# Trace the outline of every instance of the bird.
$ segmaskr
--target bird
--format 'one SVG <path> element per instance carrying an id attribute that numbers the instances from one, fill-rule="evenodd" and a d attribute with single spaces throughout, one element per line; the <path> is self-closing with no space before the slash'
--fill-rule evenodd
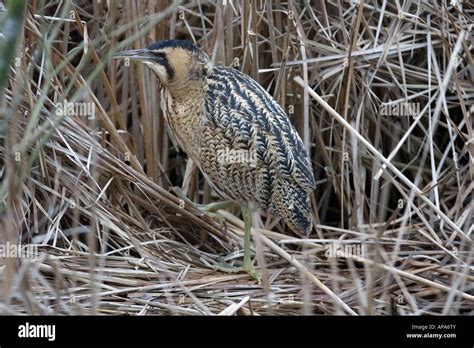
<path id="1" fill-rule="evenodd" d="M 307 235 L 312 227 L 312 216 L 310 206 L 310 195 L 316 186 L 310 157 L 299 135 L 284 111 L 276 101 L 262 86 L 249 76 L 231 67 L 213 63 L 207 54 L 192 42 L 185 40 L 164 40 L 152 44 L 146 48 L 113 53 L 112 58 L 126 58 L 144 63 L 153 73 L 159 81 L 163 114 L 172 137 L 178 145 L 196 164 L 211 186 L 224 201 L 240 205 L 244 224 L 244 254 L 242 270 L 253 276 L 258 275 L 251 259 L 251 239 L 252 211 L 259 210 L 281 218 L 295 233 Z"/>

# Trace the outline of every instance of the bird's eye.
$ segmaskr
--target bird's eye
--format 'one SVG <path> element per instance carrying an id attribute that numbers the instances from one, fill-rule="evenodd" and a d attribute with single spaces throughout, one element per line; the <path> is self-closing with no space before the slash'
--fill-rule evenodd
<path id="1" fill-rule="evenodd" d="M 166 54 L 163 52 L 154 52 L 154 55 L 158 58 L 166 58 Z"/>

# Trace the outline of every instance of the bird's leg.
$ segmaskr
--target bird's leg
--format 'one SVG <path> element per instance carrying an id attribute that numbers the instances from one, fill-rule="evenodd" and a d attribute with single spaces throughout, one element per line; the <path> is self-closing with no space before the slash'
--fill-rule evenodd
<path id="1" fill-rule="evenodd" d="M 219 215 L 218 210 L 222 209 L 226 209 L 234 207 L 239 206 L 235 201 L 227 200 L 227 201 L 208 203 L 210 204 L 196 204 L 196 207 L 203 213 L 214 219 L 219 220 L 221 226 L 225 226 L 225 220 L 223 216 Z M 224 262 L 220 265 L 212 265 L 211 267 L 216 270 L 228 273 L 236 273 L 244 271 L 242 267 L 235 267 L 227 264 Z"/>
<path id="2" fill-rule="evenodd" d="M 222 202 L 217 202 L 206 204 L 196 204 L 196 207 L 204 214 L 208 216 L 213 219 L 218 220 L 221 226 L 221 227 L 225 227 L 225 218 L 216 212 L 221 209 L 225 209 L 233 207 L 238 206 L 236 202 L 232 201 L 224 201 Z"/>
<path id="3" fill-rule="evenodd" d="M 227 265 L 213 265 L 212 268 L 228 273 L 246 272 L 259 283 L 261 283 L 261 274 L 255 270 L 251 258 L 251 234 L 252 218 L 250 209 L 245 205 L 243 204 L 240 206 L 244 223 L 244 254 L 243 267 L 235 267 Z M 230 200 L 227 201 L 217 202 L 206 204 L 196 204 L 196 207 L 203 213 L 212 218 L 219 220 L 222 226 L 226 220 L 216 212 L 219 210 L 238 206 L 237 202 Z"/>
<path id="4" fill-rule="evenodd" d="M 260 284 L 262 278 L 261 273 L 255 270 L 251 258 L 251 236 L 252 218 L 250 209 L 245 205 L 241 204 L 241 210 L 244 223 L 244 258 L 242 267 L 235 267 L 224 265 L 215 265 L 211 268 L 228 273 L 246 272 Z M 217 210 L 235 206 L 236 203 L 232 201 L 227 201 L 225 202 L 221 202 L 213 203 L 208 205 L 203 208 L 206 213 L 212 212 Z"/>
<path id="5" fill-rule="evenodd" d="M 250 209 L 245 205 L 241 205 L 241 210 L 244 223 L 244 252 L 243 271 L 248 273 L 249 275 L 260 283 L 261 281 L 261 274 L 255 270 L 251 258 L 251 237 L 252 217 Z"/>
<path id="6" fill-rule="evenodd" d="M 252 271 L 253 267 L 251 259 L 251 232 L 252 220 L 251 213 L 247 206 L 243 205 L 241 207 L 242 215 L 244 223 L 244 253 L 243 270 L 247 272 Z"/>
<path id="7" fill-rule="evenodd" d="M 239 207 L 239 204 L 237 202 L 230 200 L 225 200 L 227 201 L 208 203 L 210 204 L 199 204 L 192 202 L 191 204 L 203 213 L 212 217 L 219 217 L 217 211 L 221 209 L 226 209 L 234 207 Z M 183 183 L 183 188 L 177 187 L 171 187 L 178 195 L 182 197 L 182 199 L 187 199 L 187 188 L 184 190 L 185 185 Z"/>
<path id="8" fill-rule="evenodd" d="M 229 200 L 227 201 L 217 202 L 206 204 L 197 204 L 198 209 L 205 213 L 215 213 L 219 210 L 222 209 L 226 209 L 238 206 L 238 204 L 234 201 Z"/>

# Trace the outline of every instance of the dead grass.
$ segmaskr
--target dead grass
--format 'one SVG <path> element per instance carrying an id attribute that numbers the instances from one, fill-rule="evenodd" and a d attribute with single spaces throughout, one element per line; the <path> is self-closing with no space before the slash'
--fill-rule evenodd
<path id="1" fill-rule="evenodd" d="M 34 257 L 0 258 L 0 314 L 225 315 L 371 314 L 474 314 L 473 231 L 473 151 L 474 69 L 472 53 L 473 7 L 466 1 L 268 1 L 109 1 L 77 1 L 30 2 L 25 13 L 23 34 L 0 43 L 5 52 L 16 52 L 12 61 L 8 54 L 0 54 L 0 236 L 4 246 L 11 243 L 38 247 Z M 264 278 L 260 286 L 244 274 L 225 274 L 211 267 L 224 261 L 239 265 L 243 255 L 243 224 L 236 211 L 220 211 L 223 221 L 203 216 L 192 204 L 219 200 L 194 166 L 186 166 L 186 159 L 169 140 L 160 108 L 159 85 L 143 66 L 108 60 L 110 53 L 123 48 L 139 48 L 166 38 L 192 39 L 217 62 L 239 68 L 267 88 L 285 109 L 310 151 L 318 187 L 312 196 L 315 227 L 306 239 L 294 235 L 278 220 L 264 215 L 252 232 L 257 259 Z M 330 249 L 342 245 L 351 249 L 344 257 L 328 257 Z M 57 103 L 71 102 L 76 109 L 65 115 L 57 115 Z M 414 107 L 410 115 L 402 115 L 399 107 L 408 103 Z M 94 105 L 94 118 L 79 108 Z M 15 18 L 3 11 L 0 18 Z M 2 31 L 6 39 L 14 36 Z"/>

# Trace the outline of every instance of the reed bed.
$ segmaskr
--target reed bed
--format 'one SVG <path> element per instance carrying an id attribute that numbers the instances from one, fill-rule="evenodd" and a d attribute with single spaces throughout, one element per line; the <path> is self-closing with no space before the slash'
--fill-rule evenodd
<path id="1" fill-rule="evenodd" d="M 203 315 L 253 315 L 348 314 L 353 315 L 474 314 L 473 233 L 473 159 L 474 63 L 472 54 L 474 6 L 468 1 L 455 0 L 355 1 L 145 1 L 10 1 L 0 8 L 1 33 L 0 50 L 0 236 L 3 249 L 20 244 L 30 252 L 25 257 L 0 257 L 0 314 Z M 257 265 L 264 276 L 261 285 L 242 273 L 225 273 L 215 268 L 223 262 L 239 266 L 243 255 L 243 223 L 237 210 L 221 210 L 216 218 L 201 213 L 195 204 L 219 201 L 207 182 L 168 136 L 161 109 L 160 85 L 149 71 L 138 64 L 108 59 L 117 50 L 146 47 L 153 42 L 171 38 L 192 40 L 216 62 L 234 67 L 252 76 L 278 100 L 299 132 L 310 153 L 318 186 L 312 195 L 314 227 L 309 236 L 295 236 L 280 220 L 255 212 L 253 242 Z"/>

